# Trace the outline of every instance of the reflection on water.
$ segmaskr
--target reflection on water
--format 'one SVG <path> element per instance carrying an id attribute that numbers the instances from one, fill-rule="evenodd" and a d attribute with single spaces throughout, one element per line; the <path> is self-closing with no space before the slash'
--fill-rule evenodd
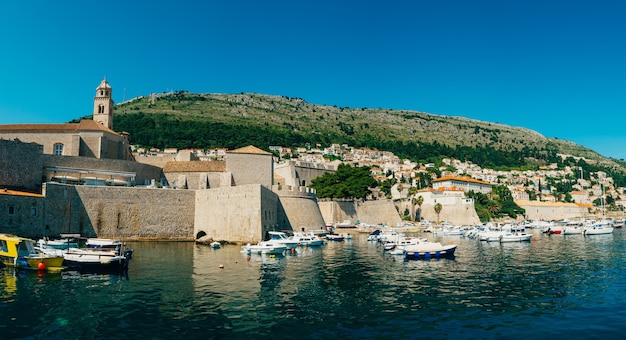
<path id="1" fill-rule="evenodd" d="M 460 238 L 427 236 L 435 241 L 458 244 L 455 258 L 424 261 L 407 261 L 401 256 L 387 254 L 363 235 L 346 242 L 332 242 L 322 247 L 301 248 L 295 253 L 273 257 L 243 254 L 237 245 L 226 245 L 219 249 L 182 242 L 137 242 L 128 245 L 136 250 L 127 275 L 64 273 L 58 274 L 16 271 L 11 268 L 0 269 L 0 333 L 2 338 L 250 338 L 465 338 L 590 337 L 594 336 L 617 337 L 626 329 L 622 322 L 626 312 L 626 283 L 623 265 L 625 243 L 620 229 L 613 234 L 588 237 L 535 234 L 532 242 L 499 244 Z"/>

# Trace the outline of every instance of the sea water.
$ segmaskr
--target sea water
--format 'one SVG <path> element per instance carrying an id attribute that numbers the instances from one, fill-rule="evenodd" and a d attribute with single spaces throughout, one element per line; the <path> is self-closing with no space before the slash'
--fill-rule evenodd
<path id="1" fill-rule="evenodd" d="M 129 242 L 128 247 L 136 251 L 126 274 L 87 274 L 69 271 L 55 274 L 0 268 L 0 339 L 7 339 L 251 339 L 361 339 L 402 338 L 410 339 L 561 338 L 621 337 L 626 331 L 626 273 L 624 265 L 626 241 L 620 228 L 612 234 L 592 236 L 572 235 L 545 235 L 536 231 L 531 242 L 499 244 L 458 237 L 439 237 L 422 233 L 430 240 L 458 244 L 455 259 L 406 260 L 401 256 L 387 254 L 364 234 L 343 242 L 330 242 L 321 247 L 301 248 L 284 256 L 248 256 L 236 245 L 224 245 L 219 250 L 187 242 Z"/>

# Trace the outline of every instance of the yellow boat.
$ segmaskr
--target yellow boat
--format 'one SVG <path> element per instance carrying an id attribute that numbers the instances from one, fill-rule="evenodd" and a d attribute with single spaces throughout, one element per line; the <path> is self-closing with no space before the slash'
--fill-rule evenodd
<path id="1" fill-rule="evenodd" d="M 58 271 L 65 269 L 63 265 L 63 256 L 45 254 L 39 251 L 35 247 L 35 242 L 30 239 L 8 234 L 0 234 L 0 264 L 7 266 L 12 266 L 18 268 L 37 270 Z"/>

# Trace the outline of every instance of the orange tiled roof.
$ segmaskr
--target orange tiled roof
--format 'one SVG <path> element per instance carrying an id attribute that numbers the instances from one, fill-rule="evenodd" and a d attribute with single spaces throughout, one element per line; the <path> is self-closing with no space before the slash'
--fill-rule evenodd
<path id="1" fill-rule="evenodd" d="M 41 194 L 39 194 L 28 192 L 19 191 L 6 189 L 0 189 L 0 194 L 3 195 L 21 196 L 28 197 L 43 197 L 43 195 Z"/>
<path id="2" fill-rule="evenodd" d="M 492 185 L 491 184 L 483 181 L 477 180 L 469 177 L 463 176 L 465 177 L 458 177 L 452 176 L 448 175 L 450 176 L 446 176 L 433 180 L 432 182 L 453 181 L 457 181 L 473 183 L 488 185 Z"/>
<path id="3" fill-rule="evenodd" d="M 256 154 L 271 155 L 271 153 L 267 152 L 252 145 L 251 145 L 244 147 L 240 148 L 230 151 L 230 153 L 243 153 Z"/>
<path id="4" fill-rule="evenodd" d="M 54 132 L 58 133 L 67 132 L 94 131 L 103 131 L 111 133 L 116 133 L 116 132 L 95 121 L 85 119 L 77 123 L 49 124 L 8 124 L 0 125 L 0 132 Z"/>

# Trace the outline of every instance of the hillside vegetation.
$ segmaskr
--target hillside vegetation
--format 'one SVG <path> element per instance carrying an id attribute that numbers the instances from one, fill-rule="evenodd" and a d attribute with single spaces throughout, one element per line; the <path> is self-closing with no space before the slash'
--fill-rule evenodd
<path id="1" fill-rule="evenodd" d="M 297 146 L 338 143 L 359 147 L 367 147 L 391 151 L 399 156 L 419 160 L 427 160 L 443 156 L 472 161 L 476 164 L 491 167 L 531 167 L 555 162 L 559 153 L 591 160 L 601 167 L 620 172 L 624 171 L 624 165 L 572 142 L 546 137 L 532 130 L 459 117 L 443 116 L 414 111 L 365 108 L 351 108 L 311 104 L 299 98 L 253 94 L 196 94 L 181 91 L 137 98 L 117 105 L 115 109 L 114 130 L 129 132 L 132 143 L 150 147 L 203 148 L 226 147 L 231 149 L 252 144 L 267 150 L 270 145 Z"/>

